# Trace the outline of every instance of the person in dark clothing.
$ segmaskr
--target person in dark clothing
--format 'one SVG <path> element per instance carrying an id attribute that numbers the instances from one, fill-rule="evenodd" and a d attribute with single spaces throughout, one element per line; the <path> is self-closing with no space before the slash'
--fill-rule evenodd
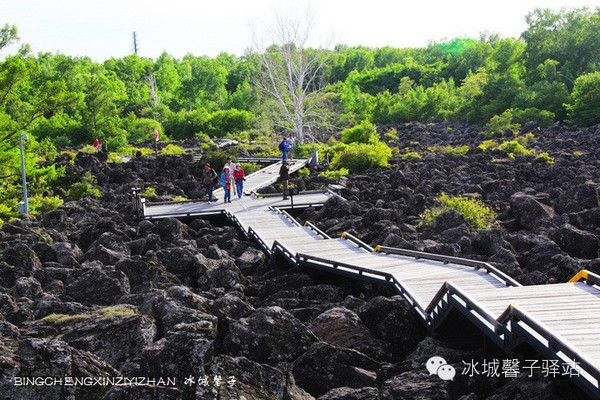
<path id="1" fill-rule="evenodd" d="M 202 172 L 202 181 L 208 193 L 208 200 L 209 202 L 218 200 L 215 197 L 213 200 L 213 193 L 215 185 L 218 183 L 218 176 L 215 170 L 211 168 L 210 164 L 206 163 Z"/>
<path id="2" fill-rule="evenodd" d="M 288 188 L 289 172 L 289 164 L 285 162 L 283 162 L 279 172 L 279 178 L 282 183 L 283 187 L 283 194 L 284 192 L 283 198 L 284 200 L 288 198 L 285 194 L 286 189 Z"/>

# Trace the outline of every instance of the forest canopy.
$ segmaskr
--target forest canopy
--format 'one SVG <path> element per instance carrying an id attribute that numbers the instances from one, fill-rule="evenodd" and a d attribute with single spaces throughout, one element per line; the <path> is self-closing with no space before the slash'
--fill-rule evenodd
<path id="1" fill-rule="evenodd" d="M 324 134 L 357 125 L 364 121 L 380 124 L 433 120 L 452 120 L 484 125 L 493 117 L 510 109 L 516 123 L 534 121 L 543 126 L 556 121 L 584 125 L 600 123 L 599 87 L 600 51 L 600 12 L 581 9 L 554 11 L 537 9 L 527 16 L 527 30 L 517 39 L 486 35 L 476 38 L 458 38 L 431 44 L 424 48 L 373 48 L 338 45 L 332 50 L 311 49 L 323 53 L 325 86 L 312 101 L 320 104 L 320 109 L 327 117 L 322 129 Z M 240 57 L 224 53 L 214 58 L 189 54 L 178 60 L 165 52 L 155 60 L 132 55 L 118 59 L 112 58 L 100 63 L 87 58 L 45 53 L 33 55 L 25 44 L 17 54 L 6 57 L 0 64 L 0 139 L 13 145 L 17 132 L 28 131 L 39 141 L 46 139 L 58 147 L 89 144 L 96 138 L 108 141 L 109 148 L 117 149 L 129 143 L 151 139 L 155 126 L 164 138 L 183 139 L 207 135 L 213 137 L 250 133 L 254 135 L 286 128 L 276 124 L 266 110 L 269 100 L 253 86 L 251 76 L 257 67 L 256 56 L 251 51 Z M 0 31 L 0 51 L 7 45 L 18 41 L 17 27 L 7 25 Z"/>

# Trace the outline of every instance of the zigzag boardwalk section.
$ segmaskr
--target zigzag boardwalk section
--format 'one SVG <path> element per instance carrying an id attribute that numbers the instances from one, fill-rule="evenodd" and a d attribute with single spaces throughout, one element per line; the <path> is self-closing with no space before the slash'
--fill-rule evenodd
<path id="1" fill-rule="evenodd" d="M 477 261 L 381 246 L 372 248 L 350 234 L 343 234 L 341 238 L 331 238 L 308 222 L 304 227 L 284 210 L 290 206 L 289 200 L 283 200 L 279 197 L 261 197 L 254 195 L 227 204 L 187 203 L 148 204 L 144 206 L 144 217 L 149 219 L 223 214 L 249 238 L 254 239 L 269 257 L 281 256 L 298 268 L 311 268 L 391 287 L 411 304 L 428 330 L 433 331 L 443 322 L 451 310 L 457 310 L 481 330 L 497 345 L 510 354 L 514 347 L 525 342 L 560 367 L 563 363 L 573 366 L 571 379 L 593 398 L 600 399 L 600 276 L 585 270 L 581 271 L 567 283 L 545 285 L 523 286 L 489 264 Z M 294 196 L 294 205 L 300 207 L 319 206 L 336 194 L 325 191 Z M 271 179 L 270 173 L 255 175 Z"/>

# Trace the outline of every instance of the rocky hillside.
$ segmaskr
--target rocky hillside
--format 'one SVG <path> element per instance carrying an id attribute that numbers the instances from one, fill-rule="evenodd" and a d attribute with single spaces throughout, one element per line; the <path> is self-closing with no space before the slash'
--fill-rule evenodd
<path id="1" fill-rule="evenodd" d="M 156 201 L 174 196 L 201 197 L 199 165 L 186 158 L 135 159 L 125 164 L 107 164 L 102 156 L 79 154 L 68 172 L 71 180 L 87 171 L 94 175 L 103 196 L 70 202 L 36 220 L 24 218 L 5 225 L 0 234 L 0 399 L 152 399 L 391 399 L 410 398 L 445 399 L 580 398 L 584 396 L 566 378 L 496 378 L 463 375 L 463 361 L 506 358 L 465 321 L 454 315 L 434 339 L 428 336 L 406 302 L 384 289 L 334 276 L 292 269 L 281 260 L 267 260 L 253 243 L 245 241 L 235 229 L 217 220 L 179 220 L 138 221 L 128 193 L 133 186 L 150 186 L 157 189 Z M 525 284 L 564 281 L 582 266 L 598 272 L 600 213 L 598 199 L 600 132 L 557 127 L 535 132 L 535 146 L 556 158 L 552 165 L 536 161 L 534 156 L 522 156 L 512 160 L 497 152 L 484 152 L 476 148 L 481 140 L 475 127 L 438 125 L 399 125 L 399 149 L 408 147 L 423 154 L 421 160 L 396 159 L 389 171 L 374 170 L 349 176 L 340 192 L 348 201 L 331 201 L 321 210 L 301 214 L 334 236 L 348 230 L 368 242 L 488 260 Z M 498 224 L 491 229 L 476 232 L 458 215 L 448 211 L 432 226 L 417 229 L 418 216 L 442 192 L 478 197 L 498 210 Z M 19 386 L 13 377 L 145 377 L 157 380 L 156 386 L 58 385 Z M 452 382 L 428 374 L 424 363 L 432 356 L 442 356 L 459 372 Z M 464 144 L 472 148 L 465 156 L 429 151 L 428 147 Z M 325 182 L 314 174 L 304 183 L 309 189 Z M 515 357 L 542 358 L 524 347 Z M 158 379 L 176 378 L 175 384 Z"/>

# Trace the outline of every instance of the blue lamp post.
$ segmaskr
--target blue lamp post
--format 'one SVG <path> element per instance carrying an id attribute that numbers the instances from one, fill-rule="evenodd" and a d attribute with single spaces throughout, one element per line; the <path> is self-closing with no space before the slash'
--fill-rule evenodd
<path id="1" fill-rule="evenodd" d="M 27 185 L 26 181 L 25 160 L 24 156 L 23 141 L 28 141 L 28 136 L 25 134 L 19 134 L 19 141 L 21 161 L 22 176 L 23 192 L 23 202 L 19 206 L 19 212 L 21 213 L 28 214 L 29 212 L 28 206 Z"/>

